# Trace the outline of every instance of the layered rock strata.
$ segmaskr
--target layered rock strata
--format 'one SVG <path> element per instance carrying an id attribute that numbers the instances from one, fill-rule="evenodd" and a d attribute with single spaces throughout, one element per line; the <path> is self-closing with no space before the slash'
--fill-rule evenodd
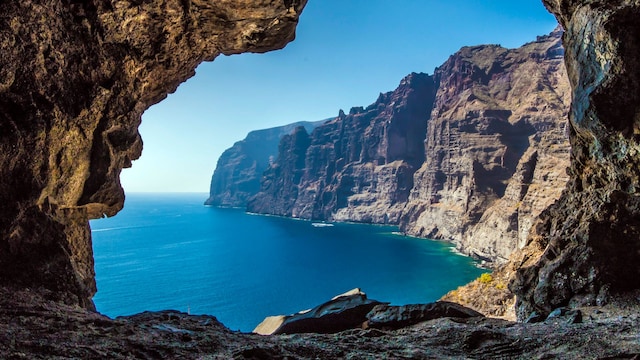
<path id="1" fill-rule="evenodd" d="M 248 211 L 311 219 L 400 224 L 403 230 L 412 235 L 453 241 L 461 252 L 489 261 L 504 262 L 513 251 L 523 246 L 534 219 L 560 195 L 568 178 L 569 148 L 565 119 L 568 111 L 570 91 L 563 62 L 562 31 L 558 29 L 520 48 L 510 50 L 494 45 L 464 47 L 431 75 L 413 74 L 404 79 L 395 91 L 380 96 L 376 102 L 365 109 L 356 108 L 319 127 L 310 134 L 301 130 L 281 141 L 278 158 L 264 174 L 260 193 L 248 203 Z"/>
<path id="2" fill-rule="evenodd" d="M 640 2 L 629 0 L 607 1 L 590 1 L 544 0 L 545 5 L 555 15 L 566 30 L 564 37 L 565 59 L 573 92 L 573 100 L 570 113 L 570 135 L 572 150 L 569 185 L 559 201 L 543 213 L 533 229 L 518 267 L 517 279 L 510 288 L 517 294 L 517 314 L 520 319 L 526 319 L 532 311 L 548 313 L 555 307 L 606 303 L 611 297 L 640 287 L 640 205 L 640 100 L 640 24 L 637 20 L 640 13 Z"/>
<path id="3" fill-rule="evenodd" d="M 291 133 L 296 127 L 303 126 L 308 133 L 325 121 L 325 120 L 314 122 L 299 122 L 283 126 L 260 130 L 252 131 L 242 140 L 237 142 L 230 148 L 224 151 L 218 160 L 210 185 L 210 196 L 204 204 L 208 205 L 230 207 L 246 207 L 248 199 L 257 194 L 260 189 L 260 182 L 262 175 L 275 160 L 278 154 L 278 145 L 283 136 Z"/>
<path id="4" fill-rule="evenodd" d="M 285 136 L 281 141 L 277 160 L 264 174 L 260 191 L 248 204 L 247 208 L 249 212 L 266 213 L 308 219 L 337 220 L 397 224 L 413 184 L 413 174 L 424 160 L 424 139 L 428 114 L 431 109 L 435 93 L 433 78 L 425 74 L 413 73 L 404 78 L 396 90 L 380 95 L 376 102 L 365 108 L 352 108 L 348 115 L 341 111 L 339 116 L 318 127 L 310 135 L 301 127 L 290 136 Z"/>
<path id="5" fill-rule="evenodd" d="M 137 128 L 144 110 L 163 99 L 183 81 L 194 75 L 194 70 L 199 63 L 212 60 L 220 54 L 234 54 L 248 51 L 259 52 L 280 48 L 293 39 L 298 17 L 307 0 L 165 1 L 82 1 L 37 0 L 0 3 L 0 184 L 0 283 L 40 289 L 51 296 L 69 303 L 92 307 L 91 297 L 96 290 L 88 219 L 114 215 L 123 205 L 124 195 L 119 182 L 120 171 L 140 155 L 142 144 Z"/>
<path id="6" fill-rule="evenodd" d="M 561 29 L 519 48 L 510 50 L 494 45 L 463 48 L 437 69 L 434 75 L 439 86 L 435 104 L 430 118 L 425 145 L 426 161 L 416 173 L 412 192 L 402 219 L 402 230 L 414 235 L 453 241 L 461 252 L 491 261 L 504 262 L 513 251 L 523 246 L 532 223 L 541 212 L 558 198 L 568 179 L 566 172 L 569 160 L 569 147 L 566 128 L 566 117 L 570 100 L 570 91 L 562 58 Z"/>

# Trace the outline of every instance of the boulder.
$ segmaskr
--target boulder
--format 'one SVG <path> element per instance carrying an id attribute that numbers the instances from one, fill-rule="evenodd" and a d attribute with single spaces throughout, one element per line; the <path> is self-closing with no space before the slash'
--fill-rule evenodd
<path id="1" fill-rule="evenodd" d="M 368 326 L 372 328 L 397 329 L 430 320 L 447 317 L 459 318 L 484 317 L 484 315 L 474 310 L 455 303 L 444 301 L 438 301 L 438 302 L 426 304 L 417 304 L 398 306 L 393 306 L 385 304 L 374 307 L 372 311 L 367 314 Z"/>
<path id="2" fill-rule="evenodd" d="M 260 324 L 252 332 L 263 335 L 282 334 L 305 333 L 334 333 L 354 328 L 360 327 L 367 319 L 367 315 L 375 306 L 385 304 L 375 300 L 368 299 L 365 293 L 358 288 L 335 297 L 329 301 L 311 309 L 287 316 L 274 316 L 268 317 Z"/>

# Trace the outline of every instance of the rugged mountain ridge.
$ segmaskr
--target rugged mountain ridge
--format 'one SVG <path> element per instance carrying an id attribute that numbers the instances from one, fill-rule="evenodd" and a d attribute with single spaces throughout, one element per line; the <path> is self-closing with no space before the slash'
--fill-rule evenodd
<path id="1" fill-rule="evenodd" d="M 207 205 L 233 207 L 246 207 L 248 199 L 258 193 L 260 189 L 260 181 L 263 173 L 275 159 L 278 153 L 278 146 L 282 137 L 290 133 L 299 126 L 304 127 L 308 132 L 327 120 L 321 120 L 314 122 L 299 122 L 266 129 L 252 131 L 242 140 L 237 142 L 230 148 L 224 151 L 218 160 L 210 185 L 210 196 L 205 203 Z"/>
<path id="2" fill-rule="evenodd" d="M 301 131 L 282 141 L 277 159 L 264 174 L 260 193 L 248 203 L 248 211 L 311 219 L 397 224 L 408 234 L 454 241 L 460 251 L 486 260 L 504 262 L 515 249 L 523 246 L 534 218 L 560 196 L 568 177 L 565 170 L 569 163 L 569 148 L 565 120 L 568 109 L 570 92 L 562 57 L 561 30 L 557 30 L 517 49 L 507 49 L 494 45 L 466 47 L 450 57 L 433 75 L 413 74 L 404 79 L 396 90 L 380 96 L 376 102 L 365 109 L 354 108 L 317 128 L 310 134 Z"/>
<path id="3" fill-rule="evenodd" d="M 433 78 L 425 74 L 412 73 L 403 79 L 395 91 L 381 94 L 376 102 L 365 108 L 354 106 L 347 115 L 341 110 L 339 116 L 318 127 L 310 134 L 300 128 L 292 135 L 281 140 L 278 158 L 264 174 L 260 193 L 249 201 L 247 208 L 250 212 L 265 213 L 309 219 L 334 219 L 381 223 L 397 223 L 413 183 L 413 174 L 424 160 L 423 143 L 427 119 L 435 93 Z"/>

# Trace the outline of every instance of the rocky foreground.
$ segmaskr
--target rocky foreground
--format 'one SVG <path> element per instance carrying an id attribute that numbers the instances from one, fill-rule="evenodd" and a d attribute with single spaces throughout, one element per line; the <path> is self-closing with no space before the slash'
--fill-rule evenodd
<path id="1" fill-rule="evenodd" d="M 0 358 L 7 359 L 170 359 L 174 358 L 189 359 L 409 359 L 452 358 L 493 359 L 497 358 L 546 359 L 635 359 L 640 358 L 640 314 L 628 299 L 602 308 L 582 308 L 582 323 L 571 323 L 571 318 L 559 316 L 537 324 L 518 323 L 483 317 L 434 319 L 396 330 L 366 329 L 354 329 L 332 334 L 302 334 L 265 336 L 235 332 L 226 328 L 212 316 L 187 314 L 174 311 L 150 312 L 112 319 L 76 306 L 70 306 L 47 300 L 32 291 L 14 291 L 3 287 L 0 291 Z"/>

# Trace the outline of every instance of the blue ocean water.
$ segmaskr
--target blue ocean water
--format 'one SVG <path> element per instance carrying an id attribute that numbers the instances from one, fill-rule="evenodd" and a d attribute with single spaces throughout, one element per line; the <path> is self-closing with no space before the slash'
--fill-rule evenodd
<path id="1" fill-rule="evenodd" d="M 94 299 L 98 311 L 112 317 L 150 310 L 174 309 L 195 314 L 212 314 L 233 330 L 250 331 L 267 316 L 291 313 L 316 306 L 338 294 L 359 286 L 372 299 L 399 304 L 433 302 L 450 290 L 479 276 L 481 272 L 471 259 L 453 253 L 451 246 L 445 243 L 397 235 L 395 227 L 351 224 L 318 227 L 307 221 L 247 214 L 237 209 L 224 209 L 202 206 L 208 194 L 128 194 L 124 209 L 116 217 L 91 221 L 98 291 Z"/>

